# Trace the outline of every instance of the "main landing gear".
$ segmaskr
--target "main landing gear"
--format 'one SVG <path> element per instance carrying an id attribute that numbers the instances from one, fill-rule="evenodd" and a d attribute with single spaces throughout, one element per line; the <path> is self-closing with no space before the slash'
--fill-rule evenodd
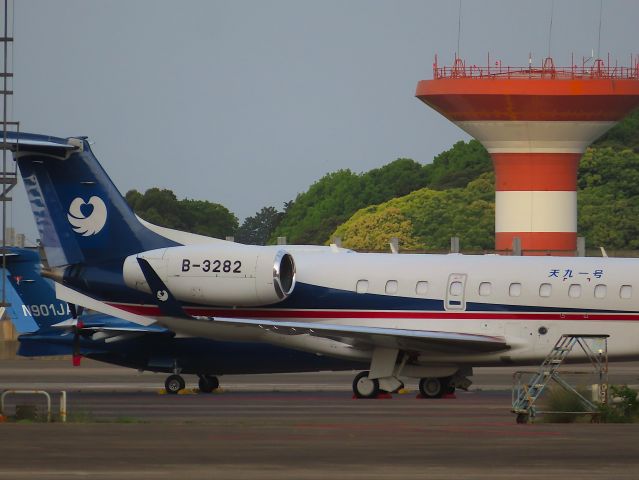
<path id="1" fill-rule="evenodd" d="M 400 379 L 401 375 L 415 378 L 423 376 L 419 382 L 420 398 L 441 398 L 454 393 L 457 386 L 466 390 L 471 383 L 467 376 L 472 374 L 472 369 L 467 367 L 458 367 L 453 365 L 431 366 L 406 365 L 409 359 L 409 354 L 393 348 L 383 347 L 377 347 L 372 351 L 370 369 L 359 373 L 353 380 L 352 388 L 356 398 L 391 398 L 388 394 L 396 392 L 403 388 L 403 384 Z M 434 376 L 438 374 L 447 376 Z"/>
<path id="2" fill-rule="evenodd" d="M 185 388 L 185 382 L 182 376 L 178 374 L 173 374 L 168 376 L 165 382 L 165 389 L 168 394 L 177 394 Z M 201 374 L 199 377 L 199 390 L 203 393 L 211 393 L 219 387 L 219 381 L 217 377 L 212 375 L 207 375 Z"/>
<path id="3" fill-rule="evenodd" d="M 378 396 L 380 392 L 379 383 L 378 379 L 368 379 L 369 371 L 363 371 L 358 374 L 355 378 L 353 382 L 353 389 L 354 395 L 358 398 L 374 398 Z"/>
<path id="4" fill-rule="evenodd" d="M 205 393 L 211 393 L 219 387 L 219 381 L 217 377 L 210 375 L 199 375 L 199 382 L 198 384 L 200 392 Z"/>
<path id="5" fill-rule="evenodd" d="M 431 399 L 440 398 L 445 395 L 455 393 L 455 385 L 452 377 L 440 377 L 442 378 L 431 377 L 427 378 L 422 378 L 419 383 L 419 390 L 422 398 Z M 380 387 L 378 379 L 369 379 L 369 371 L 363 371 L 356 376 L 353 382 L 353 391 L 356 398 L 376 398 L 379 394 L 384 392 Z"/>
<path id="6" fill-rule="evenodd" d="M 403 382 L 399 381 L 393 383 L 391 387 L 387 390 L 381 387 L 379 379 L 369 379 L 369 371 L 363 371 L 356 376 L 353 382 L 353 391 L 356 398 L 376 398 L 381 394 L 395 393 L 404 388 Z"/>
<path id="7" fill-rule="evenodd" d="M 419 383 L 419 390 L 422 397 L 430 399 L 439 398 L 446 394 L 453 394 L 455 391 L 455 385 L 452 377 L 441 377 L 439 378 L 433 377 L 422 378 Z"/>

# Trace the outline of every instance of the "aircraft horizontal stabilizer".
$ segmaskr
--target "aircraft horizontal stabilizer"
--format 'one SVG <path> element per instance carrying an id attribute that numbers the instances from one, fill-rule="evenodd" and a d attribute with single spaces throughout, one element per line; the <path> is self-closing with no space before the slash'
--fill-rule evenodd
<path id="1" fill-rule="evenodd" d="M 141 325 L 148 326 L 156 323 L 155 319 L 131 313 L 104 303 L 61 284 L 56 282 L 55 284 L 56 296 L 58 299 L 93 310 L 98 312 L 125 320 Z"/>
<path id="2" fill-rule="evenodd" d="M 510 347 L 502 337 L 497 337 L 462 333 L 399 329 L 389 328 L 341 325 L 321 323 L 299 322 L 287 322 L 215 317 L 215 322 L 238 326 L 251 326 L 267 330 L 284 335 L 307 334 L 313 336 L 338 340 L 358 348 L 383 347 L 417 352 L 426 351 L 473 354 L 508 350 Z"/>
<path id="3" fill-rule="evenodd" d="M 81 143 L 78 141 L 69 140 L 61 138 L 30 134 L 28 133 L 6 132 L 7 147 L 13 152 L 26 153 L 38 153 L 63 158 L 67 157 L 70 153 L 81 149 Z"/>

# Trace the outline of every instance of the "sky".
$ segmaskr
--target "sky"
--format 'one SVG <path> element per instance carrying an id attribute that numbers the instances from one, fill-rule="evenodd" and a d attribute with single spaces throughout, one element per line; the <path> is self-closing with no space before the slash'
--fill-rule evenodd
<path id="1" fill-rule="evenodd" d="M 241 220 L 266 206 L 280 207 L 327 173 L 346 168 L 362 173 L 404 156 L 425 164 L 467 135 L 414 97 L 417 81 L 432 78 L 432 63 L 436 53 L 442 63 L 451 64 L 457 47 L 459 22 L 459 53 L 470 64 L 485 65 L 487 56 L 515 66 L 526 65 L 530 53 L 536 65 L 550 52 L 557 65 L 570 65 L 571 53 L 578 60 L 598 49 L 600 0 L 465 0 L 459 1 L 447 0 L 272 0 L 181 1 L 151 0 L 14 0 L 12 65 L 14 94 L 9 107 L 12 119 L 21 121 L 21 130 L 64 137 L 86 135 L 94 142 L 94 152 L 120 191 L 171 188 L 179 198 L 203 199 L 223 204 Z M 631 54 L 639 53 L 636 21 L 639 15 L 638 0 L 603 0 L 600 51 L 628 64 Z M 38 237 L 22 185 L 17 185 L 10 211 L 10 225 L 33 241 Z"/>

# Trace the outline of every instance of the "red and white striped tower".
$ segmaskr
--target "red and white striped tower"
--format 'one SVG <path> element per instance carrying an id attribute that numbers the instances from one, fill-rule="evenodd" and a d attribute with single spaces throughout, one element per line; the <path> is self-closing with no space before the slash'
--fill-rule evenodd
<path id="1" fill-rule="evenodd" d="M 510 250 L 514 237 L 519 237 L 524 254 L 572 254 L 576 248 L 577 224 L 577 173 L 579 161 L 587 146 L 639 105 L 639 65 L 635 59 L 632 67 L 612 67 L 599 60 L 592 66 L 557 68 L 548 57 L 541 68 L 528 67 L 520 68 L 505 67 L 498 63 L 493 67 L 468 67 L 458 58 L 452 67 L 438 67 L 436 58 L 433 79 L 418 82 L 416 96 L 481 142 L 491 154 L 496 174 L 496 250 Z"/>

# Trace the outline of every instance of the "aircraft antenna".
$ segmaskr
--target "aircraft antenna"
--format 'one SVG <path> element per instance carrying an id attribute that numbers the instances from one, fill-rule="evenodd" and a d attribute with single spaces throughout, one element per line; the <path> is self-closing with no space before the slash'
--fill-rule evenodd
<path id="1" fill-rule="evenodd" d="M 552 0 L 551 3 L 551 7 L 550 20 L 548 36 L 548 51 L 547 58 L 551 58 L 551 48 L 552 30 L 553 26 L 554 6 L 554 0 Z"/>
<path id="2" fill-rule="evenodd" d="M 462 0 L 459 0 L 458 19 L 458 28 L 457 43 L 457 47 L 456 54 L 457 58 L 460 58 L 460 46 L 461 26 L 462 5 Z"/>
<path id="3" fill-rule="evenodd" d="M 598 29 L 598 38 L 597 55 L 597 59 L 601 58 L 600 57 L 600 50 L 601 38 L 602 20 L 603 4 L 603 0 L 600 0 L 599 24 Z"/>

